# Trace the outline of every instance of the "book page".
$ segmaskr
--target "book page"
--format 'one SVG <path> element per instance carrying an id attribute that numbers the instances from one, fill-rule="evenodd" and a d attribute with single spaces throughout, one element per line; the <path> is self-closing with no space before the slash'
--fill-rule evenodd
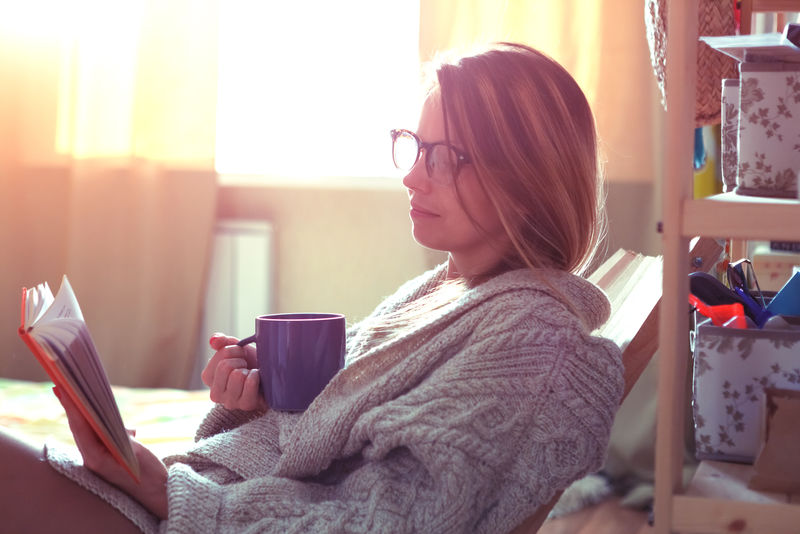
<path id="1" fill-rule="evenodd" d="M 83 321 L 72 318 L 60 318 L 55 321 L 35 327 L 31 333 L 37 340 L 54 358 L 55 363 L 84 405 L 100 423 L 102 428 L 108 432 L 112 440 L 126 455 L 129 447 L 127 435 L 108 380 L 87 327 Z"/>
<path id="2" fill-rule="evenodd" d="M 25 311 L 23 323 L 23 328 L 27 330 L 39 319 L 50 306 L 54 299 L 52 292 L 47 282 L 45 282 L 25 291 Z"/>
<path id="3" fill-rule="evenodd" d="M 114 403 L 113 394 L 108 379 L 86 326 L 84 322 L 74 319 L 64 318 L 54 322 L 37 326 L 32 333 L 37 340 L 45 344 L 57 355 L 57 359 L 63 367 L 68 370 L 71 377 L 81 390 L 89 396 L 88 400 L 100 416 L 104 416 L 104 407 Z M 102 417 L 105 422 L 109 422 L 108 417 Z"/>
<path id="4" fill-rule="evenodd" d="M 31 326 L 34 326 L 38 323 L 47 322 L 57 318 L 75 318 L 83 321 L 83 316 L 76 297 L 66 276 L 63 276 L 61 285 L 58 292 L 49 308 Z"/>
<path id="5" fill-rule="evenodd" d="M 87 397 L 85 384 L 75 372 L 74 367 L 67 363 L 68 358 L 67 354 L 69 350 L 67 346 L 61 339 L 64 336 L 49 336 L 45 333 L 37 332 L 36 340 L 39 344 L 50 356 L 54 364 L 62 374 L 61 378 L 65 381 L 69 387 L 79 398 L 80 403 L 91 412 L 91 416 L 99 420 L 99 416 L 93 402 Z"/>

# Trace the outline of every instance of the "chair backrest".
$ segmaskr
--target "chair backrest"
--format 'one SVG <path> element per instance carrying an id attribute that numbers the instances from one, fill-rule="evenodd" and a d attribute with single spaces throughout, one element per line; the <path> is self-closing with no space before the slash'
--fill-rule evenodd
<path id="1" fill-rule="evenodd" d="M 659 303 L 657 303 L 643 322 L 635 336 L 624 348 L 622 354 L 622 359 L 624 367 L 624 384 L 623 401 L 630 392 L 658 348 L 658 341 Z M 710 271 L 718 262 L 724 249 L 716 240 L 709 238 L 699 238 L 692 243 L 690 251 L 690 264 L 687 269 L 687 273 L 694 271 Z M 549 502 L 541 506 L 510 533 L 512 534 L 536 534 L 561 496 L 563 491 L 558 491 Z M 687 296 L 687 311 L 688 309 L 688 294 Z"/>

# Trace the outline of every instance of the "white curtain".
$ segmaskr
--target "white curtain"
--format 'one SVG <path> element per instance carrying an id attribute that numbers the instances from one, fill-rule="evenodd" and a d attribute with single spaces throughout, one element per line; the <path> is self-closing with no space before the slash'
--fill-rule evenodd
<path id="1" fill-rule="evenodd" d="M 420 37 L 420 54 L 423 61 L 431 59 L 436 51 L 469 46 L 477 42 L 494 41 L 515 41 L 525 43 L 546 53 L 562 64 L 575 78 L 586 94 L 595 114 L 601 141 L 608 163 L 606 171 L 609 181 L 651 183 L 656 155 L 653 135 L 658 125 L 657 89 L 650 64 L 649 51 L 645 35 L 643 3 L 639 2 L 611 0 L 421 0 Z"/>
<path id="2" fill-rule="evenodd" d="M 216 97 L 216 0 L 118 0 L 61 2 L 38 0 L 11 2 L 0 0 L 0 189 L 4 206 L 0 213 L 0 244 L 5 251 L 0 268 L 0 335 L 5 350 L 0 353 L 0 375 L 21 378 L 44 377 L 16 336 L 20 288 L 47 280 L 56 291 L 63 272 L 69 276 L 113 384 L 184 387 L 194 364 L 195 344 L 216 201 L 216 184 L 213 162 Z"/>

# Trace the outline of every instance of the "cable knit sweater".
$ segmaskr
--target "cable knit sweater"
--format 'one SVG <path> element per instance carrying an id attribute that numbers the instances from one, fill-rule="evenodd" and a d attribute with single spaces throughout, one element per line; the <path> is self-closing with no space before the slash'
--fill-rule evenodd
<path id="1" fill-rule="evenodd" d="M 432 313 L 429 321 L 394 338 L 383 338 L 358 325 L 348 331 L 347 364 L 304 413 L 240 412 L 214 407 L 198 430 L 196 446 L 185 454 L 167 459 L 169 519 L 160 523 L 131 499 L 82 468 L 62 450 L 50 448 L 47 456 L 56 468 L 115 505 L 146 532 L 190 533 L 233 532 L 320 533 L 498 533 L 510 531 L 567 484 L 601 466 L 623 387 L 620 351 L 612 342 L 590 335 L 610 314 L 606 295 L 585 280 L 564 272 L 521 270 L 505 273 L 463 293 L 457 300 Z M 445 278 L 442 266 L 402 286 L 373 312 L 373 318 L 396 310 L 433 290 Z"/>

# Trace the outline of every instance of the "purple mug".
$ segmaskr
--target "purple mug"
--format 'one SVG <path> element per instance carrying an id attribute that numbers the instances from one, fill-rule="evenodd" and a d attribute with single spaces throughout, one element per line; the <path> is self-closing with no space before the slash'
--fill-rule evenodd
<path id="1" fill-rule="evenodd" d="M 330 380 L 344 366 L 345 346 L 345 318 L 342 314 L 322 313 L 265 314 L 255 319 L 255 335 L 241 340 L 238 344 L 242 346 L 255 341 L 256 345 L 261 387 L 266 401 L 271 409 L 286 411 L 304 411 L 324 388 Z"/>

